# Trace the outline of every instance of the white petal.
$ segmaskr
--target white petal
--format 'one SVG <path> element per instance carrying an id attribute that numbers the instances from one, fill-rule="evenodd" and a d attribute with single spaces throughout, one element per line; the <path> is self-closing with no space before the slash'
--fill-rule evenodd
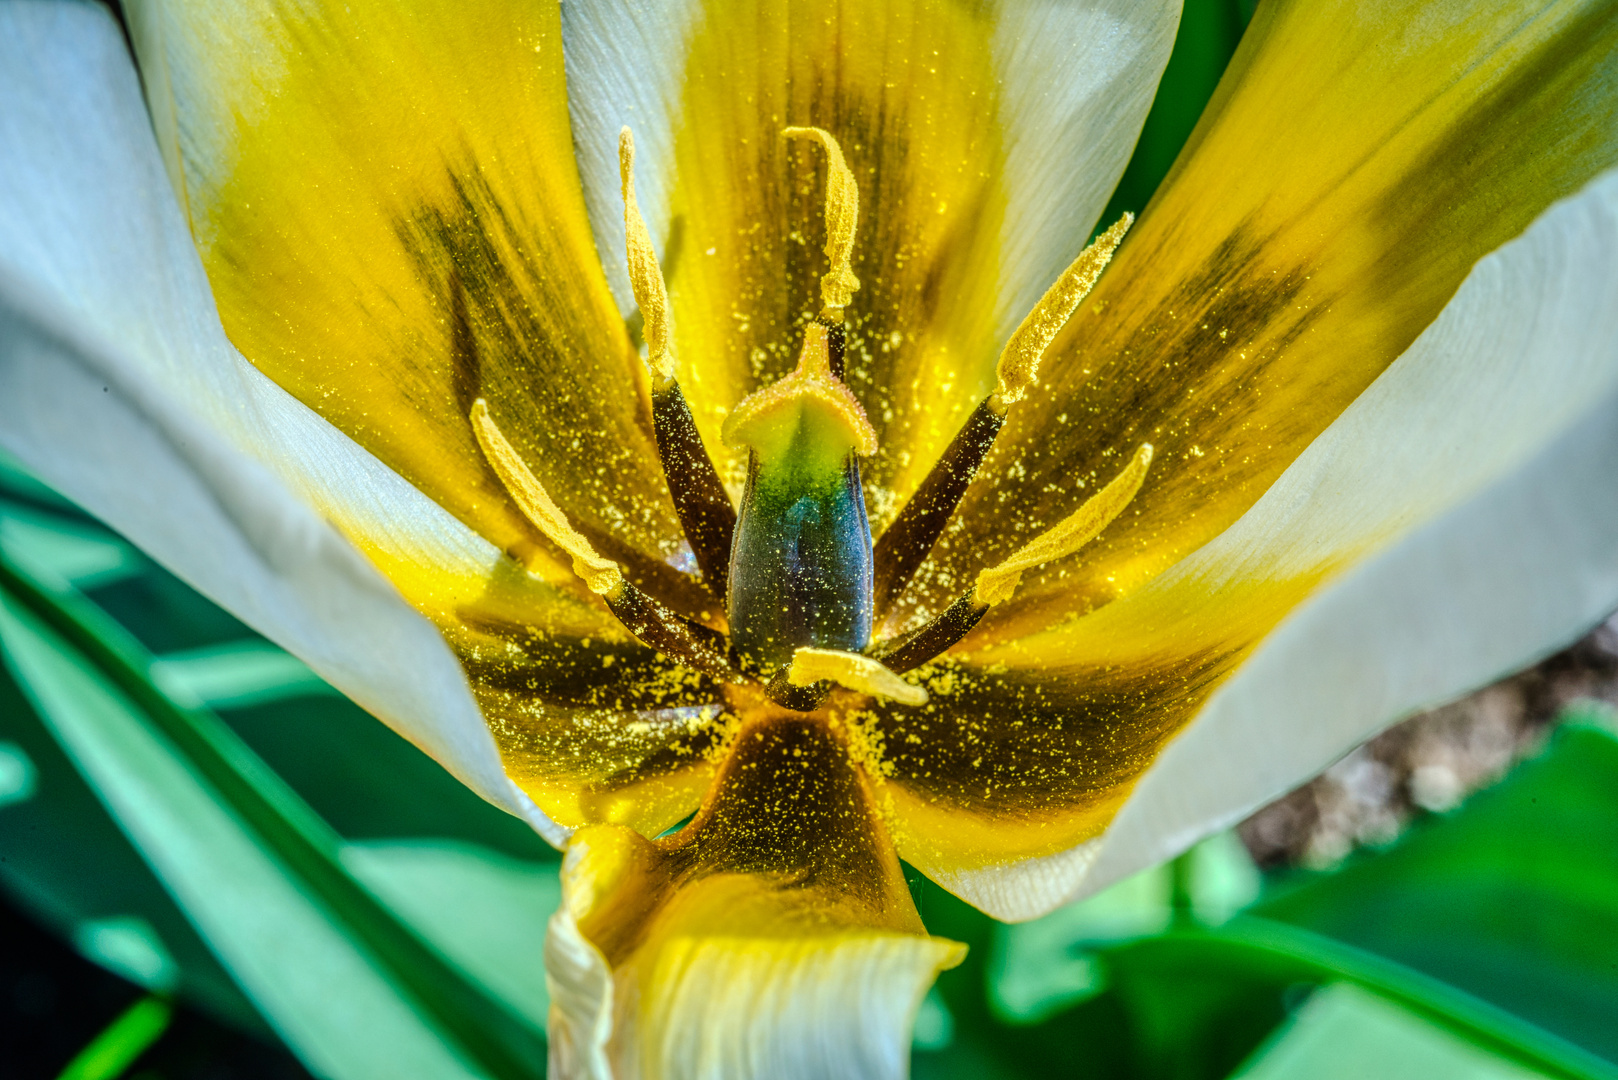
<path id="1" fill-rule="evenodd" d="M 1181 10 L 1180 0 L 1087 0 L 1078 4 L 1055 0 L 1018 0 L 1002 4 L 993 43 L 1001 80 L 1000 117 L 1006 143 L 1007 218 L 1001 235 L 1001 286 L 998 311 L 1001 337 L 1006 338 L 1042 295 L 1085 246 L 1134 149 L 1174 43 Z"/>
<path id="2" fill-rule="evenodd" d="M 0 443 L 48 482 L 115 527 L 190 584 L 278 643 L 441 762 L 470 787 L 559 842 L 563 835 L 509 779 L 452 654 L 436 630 L 328 522 L 367 538 L 382 554 L 477 578 L 498 554 L 430 501 L 256 371 L 226 341 L 198 257 L 164 171 L 123 36 L 104 8 L 64 3 L 0 6 Z"/>
<path id="3" fill-rule="evenodd" d="M 1106 0 L 1004 0 L 997 4 L 993 45 L 1001 92 L 999 108 L 1006 148 L 1007 219 L 1001 236 L 1002 277 L 998 305 L 1004 338 L 1084 246 L 1133 150 L 1173 44 L 1180 13 L 1180 0 L 1141 0 L 1122 4 Z M 686 45 L 700 13 L 700 0 L 648 5 L 626 0 L 563 3 L 562 13 L 573 131 L 592 227 L 615 296 L 625 313 L 634 309 L 624 264 L 623 214 L 616 147 L 619 129 L 628 123 L 636 133 L 638 198 L 660 251 L 667 236 L 674 135 L 680 123 L 701 123 L 701 117 L 681 117 Z"/>
<path id="4" fill-rule="evenodd" d="M 1480 261 L 1436 321 L 1291 467 L 1233 528 L 1148 586 L 1091 617 L 1126 624 L 1144 610 L 1173 611 L 1176 596 L 1208 598 L 1267 577 L 1282 580 L 1326 566 L 1337 572 L 1278 626 L 1148 770 L 1101 840 L 1073 851 L 947 881 L 962 896 L 1003 919 L 1029 919 L 1144 868 L 1237 821 L 1320 770 L 1386 725 L 1528 665 L 1574 640 L 1618 606 L 1618 172 L 1609 172 L 1543 214 L 1524 235 Z"/>

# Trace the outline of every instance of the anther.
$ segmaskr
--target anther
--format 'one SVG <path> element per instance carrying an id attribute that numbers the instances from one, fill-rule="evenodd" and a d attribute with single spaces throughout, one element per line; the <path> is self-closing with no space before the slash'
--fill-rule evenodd
<path id="1" fill-rule="evenodd" d="M 964 638 L 990 608 L 1012 598 L 1024 572 L 1073 553 L 1097 537 L 1132 502 L 1143 483 L 1154 453 L 1151 444 L 1143 444 L 1120 474 L 1066 518 L 1031 541 L 1001 563 L 981 571 L 972 587 L 938 616 L 915 631 L 874 650 L 876 656 L 892 671 L 902 673 L 929 661 Z"/>
<path id="2" fill-rule="evenodd" d="M 794 687 L 809 687 L 821 682 L 828 682 L 868 695 L 896 701 L 911 706 L 925 705 L 929 698 L 925 689 L 905 681 L 896 673 L 872 657 L 844 651 L 800 646 L 796 651 L 787 673 L 787 682 Z"/>
<path id="3" fill-rule="evenodd" d="M 648 348 L 647 363 L 661 387 L 674 380 L 675 364 L 671 340 L 668 295 L 649 230 L 638 207 L 633 181 L 634 145 L 631 129 L 627 125 L 621 129 L 619 143 L 621 186 L 624 210 L 628 271 L 632 289 L 643 320 L 643 334 Z"/>
<path id="4" fill-rule="evenodd" d="M 493 420 L 485 399 L 479 398 L 471 405 L 470 422 L 484 456 L 521 511 L 538 530 L 570 556 L 573 569 L 592 592 L 600 595 L 620 622 L 642 643 L 697 671 L 722 681 L 739 682 L 746 678 L 729 664 L 722 635 L 684 618 L 625 580 L 617 563 L 599 554 L 584 536 L 578 533 Z"/>
<path id="5" fill-rule="evenodd" d="M 991 401 L 999 403 L 997 410 L 1003 414 L 1010 405 L 1021 399 L 1037 378 L 1038 369 L 1045 352 L 1076 309 L 1092 289 L 1134 220 L 1127 211 L 1119 220 L 1087 246 L 1042 297 L 1009 338 L 997 364 L 997 385 Z"/>
<path id="6" fill-rule="evenodd" d="M 881 614 L 897 599 L 931 551 L 1002 428 L 1011 405 L 1022 398 L 1033 383 L 1045 351 L 1097 281 L 1134 219 L 1128 212 L 1079 254 L 1012 334 L 998 361 L 996 390 L 977 407 L 900 513 L 878 540 L 874 550 L 874 610 Z"/>
<path id="7" fill-rule="evenodd" d="M 821 281 L 822 301 L 821 320 L 840 325 L 853 293 L 861 286 L 851 269 L 851 259 L 858 219 L 859 197 L 857 185 L 835 137 L 819 127 L 788 127 L 783 130 L 784 137 L 814 140 L 821 143 L 828 156 L 828 173 L 825 218 L 827 237 L 824 250 L 832 265 Z"/>
<path id="8" fill-rule="evenodd" d="M 736 523 L 736 513 L 712 463 L 675 376 L 675 364 L 668 293 L 648 228 L 636 201 L 633 179 L 634 145 L 631 130 L 626 126 L 620 132 L 619 149 L 628 269 L 632 290 L 642 315 L 648 365 L 653 375 L 653 422 L 660 459 L 679 520 L 705 582 L 717 599 L 725 601 L 729 556 Z"/>
<path id="9" fill-rule="evenodd" d="M 615 562 L 598 554 L 586 538 L 573 529 L 564 515 L 490 416 L 486 400 L 480 397 L 472 405 L 470 419 L 476 439 L 487 461 L 528 520 L 543 534 L 570 556 L 574 571 L 593 593 L 605 596 L 620 588 L 623 582 L 621 570 Z"/>

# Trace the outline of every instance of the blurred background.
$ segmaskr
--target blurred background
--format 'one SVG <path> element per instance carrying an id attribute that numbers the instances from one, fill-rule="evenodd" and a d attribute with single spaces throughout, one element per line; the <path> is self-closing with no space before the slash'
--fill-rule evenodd
<path id="1" fill-rule="evenodd" d="M 972 946 L 966 963 L 944 975 L 921 1006 L 912 1056 L 916 1078 L 1273 1078 L 1618 1078 L 1618 619 L 1566 651 L 1466 699 L 1401 723 L 1230 832 L 1085 902 L 1026 925 L 1000 926 L 911 872 L 912 890 L 929 929 Z M 488 806 L 290 657 L 217 608 L 9 461 L 0 458 L 0 564 L 9 590 L 32 589 L 77 617 L 88 638 L 37 636 L 64 656 L 90 656 L 109 641 L 223 760 L 292 807 L 385 916 L 423 939 L 466 987 L 526 1022 L 530 1049 L 547 1007 L 540 951 L 545 920 L 559 899 L 558 856 L 523 824 Z M 309 1075 L 265 1022 L 155 871 L 183 855 L 130 811 L 75 729 L 72 703 L 37 657 L 21 656 L 11 635 L 0 668 L 0 1071 L 5 1077 L 164 1080 L 292 1080 Z M 1175 50 L 1138 148 L 1102 221 L 1144 207 L 1189 134 L 1252 14 L 1251 2 L 1188 0 Z"/>

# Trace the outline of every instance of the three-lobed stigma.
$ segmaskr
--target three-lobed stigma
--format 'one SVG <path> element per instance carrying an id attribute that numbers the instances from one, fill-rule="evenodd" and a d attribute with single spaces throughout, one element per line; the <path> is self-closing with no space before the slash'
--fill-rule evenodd
<path id="1" fill-rule="evenodd" d="M 816 710 L 834 686 L 913 707 L 927 704 L 927 692 L 900 676 L 958 644 L 992 606 L 1011 600 L 1025 571 L 1071 554 L 1096 537 L 1132 502 L 1145 480 L 1153 448 L 1143 444 L 1115 478 L 1076 510 L 1002 562 L 981 572 L 971 588 L 935 618 L 896 638 L 872 641 L 873 616 L 896 600 L 935 544 L 1013 407 L 1035 384 L 1044 352 L 1096 282 L 1133 219 L 1127 214 L 1080 254 L 1013 333 L 999 359 L 997 382 L 881 539 L 873 543 L 860 477 L 860 460 L 877 452 L 877 435 L 843 376 L 844 313 L 861 283 L 851 270 L 859 217 L 859 188 L 837 140 L 821 127 L 788 127 L 783 136 L 817 142 L 826 154 L 825 247 L 830 266 L 821 281 L 821 309 L 806 329 L 796 369 L 738 403 L 723 426 L 723 440 L 748 452 L 748 470 L 739 510 L 731 505 L 680 390 L 669 294 L 634 191 L 634 142 L 626 126 L 619 144 L 629 278 L 642 315 L 652 389 L 652 423 L 671 496 L 706 588 L 725 604 L 727 632 L 671 609 L 630 582 L 570 524 L 479 398 L 468 415 L 478 446 L 514 502 L 537 531 L 569 557 L 576 575 L 641 642 L 721 684 L 756 686 L 782 708 L 805 712 Z"/>

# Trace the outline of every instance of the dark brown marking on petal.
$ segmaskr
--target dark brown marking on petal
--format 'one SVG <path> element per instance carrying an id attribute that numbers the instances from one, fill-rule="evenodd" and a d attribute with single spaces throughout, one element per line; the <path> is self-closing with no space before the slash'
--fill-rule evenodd
<path id="1" fill-rule="evenodd" d="M 464 417 L 478 395 L 501 401 L 503 414 L 520 419 L 508 434 L 577 529 L 603 554 L 619 563 L 627 579 L 682 614 L 696 616 L 717 611 L 713 598 L 692 578 L 669 563 L 677 519 L 653 459 L 628 446 L 586 450 L 584 440 L 597 443 L 602 433 L 578 429 L 588 402 L 602 394 L 638 395 L 636 385 L 596 386 L 595 366 L 569 356 L 554 338 L 533 298 L 543 294 L 548 269 L 531 261 L 525 232 L 490 190 L 479 169 L 449 171 L 450 201 L 426 205 L 396 226 L 396 234 L 412 258 L 429 293 L 436 297 L 446 323 L 450 388 L 459 415 Z M 670 536 L 666 557 L 653 559 L 641 544 L 648 525 Z M 656 444 L 650 411 L 639 409 L 634 418 L 646 448 Z M 549 542 L 536 535 L 530 542 L 550 548 Z"/>
<path id="2" fill-rule="evenodd" d="M 1238 658 L 1231 652 L 1210 651 L 1147 666 L 1048 673 L 1009 671 L 992 674 L 946 659 L 922 670 L 921 683 L 934 695 L 927 707 L 904 709 L 875 703 L 871 708 L 884 741 L 884 761 L 893 767 L 892 779 L 918 795 L 991 818 L 1028 819 L 1069 814 L 1102 802 L 1137 779 Z"/>
<path id="3" fill-rule="evenodd" d="M 1128 510 L 1083 552 L 1028 573 L 1016 599 L 989 612 L 971 640 L 984 641 L 1019 635 L 1098 608 L 1182 557 L 1220 531 L 1265 490 L 1292 457 L 1225 451 L 1224 432 L 1249 437 L 1256 422 L 1273 445 L 1301 449 L 1321 425 L 1318 410 L 1263 413 L 1253 421 L 1255 406 L 1304 384 L 1278 363 L 1330 307 L 1330 297 L 1305 298 L 1308 267 L 1269 271 L 1261 258 L 1267 240 L 1244 226 L 1218 244 L 1196 274 L 1176 284 L 1145 317 L 1119 318 L 1087 301 L 1051 350 L 1042 369 L 1043 391 L 1018 405 L 912 587 L 891 609 L 885 625 L 896 626 L 949 605 L 981 568 L 995 564 L 1077 507 L 1119 468 L 1130 448 L 1151 441 L 1159 460 Z M 1150 263 L 1114 290 L 1108 304 L 1126 312 L 1133 286 L 1151 280 Z M 1329 372 L 1312 380 L 1321 395 L 1332 386 Z M 1131 580 L 1116 580 L 1116 567 L 1130 563 Z"/>
<path id="4" fill-rule="evenodd" d="M 696 818 L 679 832 L 656 842 L 659 878 L 667 882 L 659 896 L 637 898 L 649 907 L 700 880 L 719 875 L 751 875 L 765 878 L 772 889 L 802 896 L 825 911 L 821 918 L 843 919 L 850 909 L 861 912 L 860 921 L 877 926 L 909 926 L 915 915 L 894 851 L 865 782 L 838 737 L 819 718 L 774 716 L 747 725 L 737 737 Z M 613 963 L 631 953 L 645 929 L 645 920 L 618 917 L 593 919 L 588 935 Z"/>

